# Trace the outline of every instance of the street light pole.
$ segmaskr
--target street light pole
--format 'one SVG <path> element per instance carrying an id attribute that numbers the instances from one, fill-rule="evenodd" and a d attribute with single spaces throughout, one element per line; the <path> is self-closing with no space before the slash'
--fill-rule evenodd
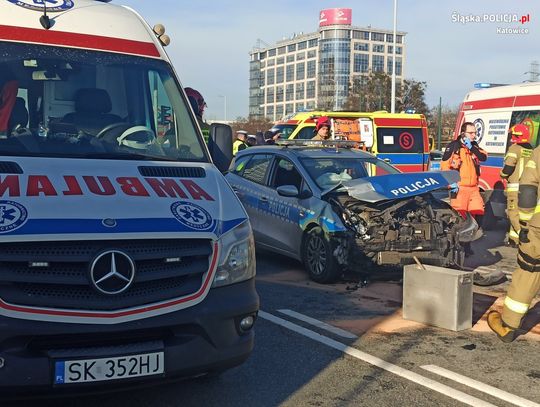
<path id="1" fill-rule="evenodd" d="M 226 123 L 227 119 L 227 99 L 226 95 L 218 95 L 218 96 L 223 98 L 224 100 L 224 120 Z"/>
<path id="2" fill-rule="evenodd" d="M 393 29 L 393 55 L 392 66 L 391 89 L 391 113 L 395 113 L 395 107 L 396 85 L 396 48 L 397 26 L 397 0 L 394 0 L 394 6 Z"/>

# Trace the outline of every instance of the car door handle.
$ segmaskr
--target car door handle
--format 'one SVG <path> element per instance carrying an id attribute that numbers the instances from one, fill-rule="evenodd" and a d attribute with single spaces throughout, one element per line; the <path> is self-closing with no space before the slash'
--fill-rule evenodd
<path id="1" fill-rule="evenodd" d="M 268 197 L 262 196 L 261 195 L 260 200 L 262 202 L 266 202 L 264 203 L 268 202 Z"/>
<path id="2" fill-rule="evenodd" d="M 391 159 L 387 158 L 384 158 L 383 161 L 387 163 L 391 163 Z"/>

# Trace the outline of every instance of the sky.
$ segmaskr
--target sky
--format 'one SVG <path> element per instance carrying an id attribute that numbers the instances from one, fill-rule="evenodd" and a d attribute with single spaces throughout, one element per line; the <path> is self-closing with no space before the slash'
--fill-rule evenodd
<path id="1" fill-rule="evenodd" d="M 317 31 L 319 10 L 337 7 L 352 8 L 352 26 L 393 29 L 393 0 L 274 0 L 270 1 L 224 0 L 198 1 L 174 0 L 113 0 L 118 4 L 128 5 L 140 12 L 149 24 L 163 23 L 172 41 L 167 51 L 183 85 L 193 87 L 202 93 L 208 105 L 205 115 L 207 119 L 233 119 L 248 116 L 249 51 L 261 40 L 270 45 L 295 33 L 309 33 Z M 454 0 L 445 2 L 430 0 L 398 0 L 397 29 L 405 32 L 406 58 L 404 69 L 405 78 L 427 82 L 426 100 L 429 107 L 437 105 L 441 97 L 443 105 L 456 107 L 477 82 L 504 83 L 519 83 L 530 79 L 531 61 L 540 61 L 540 2 L 536 0 Z M 503 22 L 514 15 L 529 16 L 529 22 Z M 516 34 L 497 32 L 508 28 L 528 31 Z M 488 20 L 480 22 L 465 22 L 472 17 Z"/>

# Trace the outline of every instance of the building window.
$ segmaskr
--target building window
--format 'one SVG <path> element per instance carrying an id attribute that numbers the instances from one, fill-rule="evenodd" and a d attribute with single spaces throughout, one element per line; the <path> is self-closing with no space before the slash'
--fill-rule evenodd
<path id="1" fill-rule="evenodd" d="M 397 35 L 396 38 L 396 43 L 402 44 L 403 42 L 403 36 L 401 35 Z"/>
<path id="2" fill-rule="evenodd" d="M 386 34 L 386 42 L 393 42 L 393 34 Z"/>
<path id="3" fill-rule="evenodd" d="M 277 105 L 275 111 L 276 111 L 276 115 L 279 119 L 282 115 L 283 117 L 284 110 L 284 106 L 282 105 Z"/>
<path id="4" fill-rule="evenodd" d="M 369 55 L 367 54 L 354 54 L 354 62 L 353 71 L 357 73 L 367 73 L 369 69 Z"/>
<path id="5" fill-rule="evenodd" d="M 370 38 L 369 32 L 367 31 L 358 31 L 354 30 L 352 34 L 352 38 L 354 39 L 369 40 Z"/>
<path id="6" fill-rule="evenodd" d="M 306 99 L 311 99 L 315 98 L 315 90 L 316 88 L 315 83 L 316 85 L 315 81 L 308 81 L 306 87 Z"/>
<path id="7" fill-rule="evenodd" d="M 305 98 L 305 94 L 304 83 L 297 83 L 296 86 L 296 100 L 301 100 Z"/>
<path id="8" fill-rule="evenodd" d="M 268 60 L 267 63 L 267 67 L 271 67 L 275 65 L 275 59 L 270 59 L 272 60 Z"/>
<path id="9" fill-rule="evenodd" d="M 272 50 L 268 50 L 268 57 L 274 57 L 276 54 L 276 49 L 270 49 Z"/>
<path id="10" fill-rule="evenodd" d="M 266 75 L 266 84 L 269 85 L 273 85 L 275 82 L 275 70 L 273 69 L 268 69 Z"/>
<path id="11" fill-rule="evenodd" d="M 384 53 L 384 50 L 385 46 L 381 44 L 373 44 L 372 49 L 373 52 L 380 53 Z"/>
<path id="12" fill-rule="evenodd" d="M 284 46 L 280 47 L 278 49 L 278 55 L 282 55 L 286 53 L 286 47 Z"/>
<path id="13" fill-rule="evenodd" d="M 296 50 L 296 44 L 291 44 L 287 46 L 287 51 L 290 52 L 295 52 Z"/>
<path id="14" fill-rule="evenodd" d="M 266 101 L 267 104 L 273 104 L 274 102 L 274 89 L 272 86 L 271 88 L 267 88 Z"/>
<path id="15" fill-rule="evenodd" d="M 296 64 L 296 80 L 301 80 L 305 79 L 305 63 L 300 63 Z"/>
<path id="16" fill-rule="evenodd" d="M 265 59 L 267 55 L 267 52 L 261 52 L 259 55 L 261 60 Z"/>
<path id="17" fill-rule="evenodd" d="M 306 109 L 309 110 L 314 110 L 315 108 L 315 101 L 307 101 L 306 104 Z"/>
<path id="18" fill-rule="evenodd" d="M 356 42 L 358 43 L 354 43 L 354 50 L 357 51 L 369 51 L 369 45 L 368 43 L 364 43 Z"/>
<path id="19" fill-rule="evenodd" d="M 307 41 L 303 41 L 299 43 L 298 44 L 298 50 L 303 50 L 307 48 Z"/>
<path id="20" fill-rule="evenodd" d="M 294 80 L 294 65 L 292 64 L 286 66 L 286 81 L 289 82 Z"/>
<path id="21" fill-rule="evenodd" d="M 284 81 L 284 67 L 282 66 L 276 68 L 276 84 L 285 82 Z"/>
<path id="22" fill-rule="evenodd" d="M 304 103 L 296 103 L 295 110 L 296 108 L 296 112 L 303 111 L 304 109 Z"/>
<path id="23" fill-rule="evenodd" d="M 282 86 L 277 86 L 276 89 L 276 103 L 283 102 L 284 100 L 284 87 Z"/>
<path id="24" fill-rule="evenodd" d="M 266 109 L 266 117 L 271 118 L 269 119 L 273 120 L 274 112 L 274 107 L 272 106 L 268 106 Z"/>
<path id="25" fill-rule="evenodd" d="M 305 52 L 301 52 L 296 55 L 296 59 L 297 61 L 304 60 L 306 55 Z"/>
<path id="26" fill-rule="evenodd" d="M 396 58 L 396 74 L 397 76 L 401 76 L 402 74 L 402 59 L 403 58 L 400 57 Z"/>
<path id="27" fill-rule="evenodd" d="M 285 109 L 285 115 L 290 114 L 294 112 L 294 104 L 292 103 L 287 103 Z"/>
<path id="28" fill-rule="evenodd" d="M 307 62 L 307 78 L 314 78 L 316 75 L 316 61 L 314 60 L 312 60 Z"/>
<path id="29" fill-rule="evenodd" d="M 385 38 L 385 34 L 383 33 L 372 32 L 371 35 L 371 40 L 374 41 L 384 42 Z"/>
<path id="30" fill-rule="evenodd" d="M 318 39 L 311 39 L 310 41 L 309 39 L 308 46 L 309 48 L 316 47 L 317 47 L 318 43 Z"/>
<path id="31" fill-rule="evenodd" d="M 294 61 L 295 60 L 295 56 L 293 55 L 288 55 L 286 58 L 286 62 L 289 63 Z"/>
<path id="32" fill-rule="evenodd" d="M 372 58 L 372 68 L 373 72 L 383 72 L 384 70 L 384 56 L 377 55 L 373 55 Z"/>
<path id="33" fill-rule="evenodd" d="M 284 64 L 284 57 L 279 57 L 278 59 L 277 57 L 276 64 L 276 65 L 280 65 Z"/>
<path id="34" fill-rule="evenodd" d="M 308 59 L 311 58 L 315 58 L 316 56 L 316 50 L 309 50 L 307 53 L 307 57 Z"/>
<path id="35" fill-rule="evenodd" d="M 286 96 L 285 94 L 286 101 L 290 101 L 294 100 L 294 86 L 293 84 L 289 84 L 287 85 L 286 86 Z"/>

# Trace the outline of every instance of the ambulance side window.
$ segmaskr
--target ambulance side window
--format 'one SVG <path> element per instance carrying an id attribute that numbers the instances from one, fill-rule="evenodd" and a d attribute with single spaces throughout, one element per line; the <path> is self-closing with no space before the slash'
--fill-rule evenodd
<path id="1" fill-rule="evenodd" d="M 393 128 L 377 127 L 377 148 L 379 153 L 422 153 L 424 150 L 424 140 L 421 128 Z"/>
<path id="2" fill-rule="evenodd" d="M 297 135 L 296 139 L 308 139 L 308 140 L 314 137 L 315 133 L 314 134 L 315 127 L 306 127 L 302 129 L 301 129 Z"/>
<path id="3" fill-rule="evenodd" d="M 526 111 L 515 111 L 512 113 L 511 120 L 509 125 L 509 129 L 516 124 L 520 124 L 521 123 L 527 125 L 531 131 L 531 137 L 530 144 L 534 147 L 538 146 L 540 141 L 538 136 L 540 124 L 540 110 L 528 110 Z M 507 150 L 512 143 L 507 142 Z"/>

